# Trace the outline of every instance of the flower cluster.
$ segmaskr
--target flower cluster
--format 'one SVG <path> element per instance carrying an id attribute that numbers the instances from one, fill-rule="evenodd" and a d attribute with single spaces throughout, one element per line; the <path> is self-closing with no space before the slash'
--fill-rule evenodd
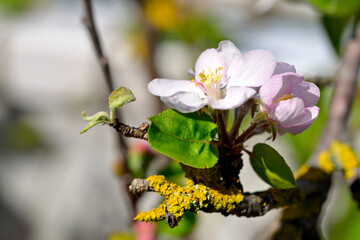
<path id="1" fill-rule="evenodd" d="M 268 50 L 255 50 L 243 53 L 230 41 L 221 41 L 217 49 L 206 49 L 198 58 L 195 65 L 195 77 L 192 81 L 184 80 L 155 79 L 149 83 L 148 90 L 153 94 L 160 97 L 167 105 L 183 113 L 194 112 L 207 105 L 214 109 L 224 110 L 237 108 L 251 98 L 260 98 L 263 111 L 268 120 L 276 123 L 279 134 L 289 133 L 297 134 L 309 127 L 318 116 L 319 108 L 315 106 L 321 93 L 314 83 L 304 82 L 303 76 L 297 74 L 294 66 L 285 63 L 277 62 L 275 56 Z"/>

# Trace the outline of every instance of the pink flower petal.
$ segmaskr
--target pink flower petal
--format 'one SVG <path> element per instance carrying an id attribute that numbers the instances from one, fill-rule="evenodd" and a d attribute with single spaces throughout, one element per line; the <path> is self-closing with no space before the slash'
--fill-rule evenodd
<path id="1" fill-rule="evenodd" d="M 313 83 L 309 82 L 301 82 L 293 92 L 293 96 L 301 98 L 304 102 L 305 107 L 310 107 L 315 105 L 318 101 L 320 97 L 320 91 L 318 87 Z"/>
<path id="2" fill-rule="evenodd" d="M 279 126 L 278 127 L 277 129 L 280 135 L 282 135 L 287 132 L 295 135 L 300 133 L 307 129 L 317 118 L 318 117 L 319 109 L 319 108 L 315 106 L 313 107 L 305 109 L 311 112 L 311 120 L 305 124 L 304 124 L 300 126 L 296 126 L 287 128 Z"/>
<path id="3" fill-rule="evenodd" d="M 274 96 L 273 101 L 275 101 L 285 95 L 291 95 L 299 85 L 299 84 L 303 82 L 304 78 L 304 77 L 298 74 L 289 72 L 289 73 L 280 74 L 281 78 L 282 76 L 282 82 L 281 87 L 282 88 L 278 89 L 278 93 Z M 274 78 L 276 76 L 275 74 Z"/>
<path id="4" fill-rule="evenodd" d="M 306 112 L 304 108 L 304 104 L 302 100 L 298 98 L 295 98 L 291 99 L 285 100 L 275 104 L 276 105 L 277 105 L 273 110 L 273 111 L 269 113 L 269 117 L 275 121 L 280 125 L 283 127 L 287 127 L 298 126 L 308 117 Z"/>
<path id="5" fill-rule="evenodd" d="M 259 91 L 261 101 L 262 101 L 267 111 L 271 111 L 271 105 L 286 94 L 291 95 L 298 85 L 303 81 L 303 77 L 301 75 L 294 73 L 284 73 L 286 74 L 281 74 L 272 76 L 271 78 L 262 85 Z"/>
<path id="6" fill-rule="evenodd" d="M 228 40 L 224 40 L 226 41 L 221 41 L 218 46 L 217 51 L 224 59 L 227 66 L 229 66 L 229 65 L 234 58 L 239 55 L 241 55 L 241 53 L 239 49 L 230 41 Z"/>
<path id="7" fill-rule="evenodd" d="M 193 92 L 204 95 L 200 88 L 198 88 L 195 84 L 190 81 L 186 80 L 179 80 L 159 79 L 153 79 L 148 85 L 148 91 L 154 95 L 164 97 L 168 97 L 175 94 L 175 93 L 184 92 Z"/>
<path id="8" fill-rule="evenodd" d="M 209 98 L 200 98 L 199 94 L 190 92 L 180 92 L 168 97 L 161 97 L 161 100 L 169 106 L 169 107 L 174 108 L 183 113 L 194 112 L 198 110 L 207 104 L 209 100 Z"/>
<path id="9" fill-rule="evenodd" d="M 235 86 L 258 87 L 271 77 L 274 71 L 276 64 L 276 59 L 274 55 L 270 51 L 264 50 L 254 50 L 249 52 L 245 53 L 234 58 L 229 67 L 228 72 L 228 87 Z"/>
<path id="10" fill-rule="evenodd" d="M 210 100 L 210 104 L 213 109 L 231 109 L 235 108 L 239 106 L 248 100 L 256 94 L 256 91 L 253 89 L 245 87 L 230 87 L 232 88 L 228 88 L 226 94 L 224 98 L 217 101 Z"/>
<path id="11" fill-rule="evenodd" d="M 263 104 L 266 109 L 266 111 L 270 112 L 271 110 L 271 105 L 272 105 L 276 95 L 277 95 L 283 85 L 282 76 L 280 75 L 274 75 L 267 81 L 262 85 L 259 91 L 260 98 Z"/>
<path id="12" fill-rule="evenodd" d="M 297 73 L 296 72 L 296 70 L 294 66 L 283 62 L 278 62 L 275 68 L 273 75 L 289 72 Z"/>

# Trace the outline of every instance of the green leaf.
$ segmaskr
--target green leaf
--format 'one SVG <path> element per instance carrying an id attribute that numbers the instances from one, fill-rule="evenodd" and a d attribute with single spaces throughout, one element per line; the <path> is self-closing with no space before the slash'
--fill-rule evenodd
<path id="1" fill-rule="evenodd" d="M 250 161 L 253 168 L 260 178 L 275 188 L 284 189 L 293 187 L 297 186 L 292 172 L 286 163 L 283 157 L 274 149 L 270 146 L 266 144 L 262 143 L 257 143 L 253 148 L 253 154 L 251 154 Z"/>
<path id="2" fill-rule="evenodd" d="M 218 159 L 218 151 L 215 145 L 211 144 L 217 132 L 217 126 L 212 121 L 211 117 L 203 112 L 202 117 L 201 118 L 197 112 L 191 113 L 183 114 L 175 110 L 170 109 L 150 118 L 151 124 L 148 131 L 148 141 L 153 148 L 159 152 L 168 156 L 186 165 L 198 168 L 207 168 L 214 166 Z"/>
<path id="3" fill-rule="evenodd" d="M 322 22 L 325 29 L 334 48 L 338 55 L 340 55 L 341 45 L 341 40 L 344 29 L 345 29 L 349 22 L 350 18 L 349 16 L 340 17 L 334 16 L 323 15 L 322 18 Z"/>
<path id="4" fill-rule="evenodd" d="M 341 16 L 350 15 L 354 13 L 360 9 L 360 1 L 358 0 L 307 0 L 311 3 L 316 7 L 322 12 L 328 15 L 332 15 Z"/>
<path id="5" fill-rule="evenodd" d="M 86 116 L 86 112 L 84 111 L 83 110 L 82 116 L 84 120 L 89 121 L 89 122 L 85 127 L 80 133 L 81 134 L 85 132 L 94 126 L 100 123 L 106 124 L 110 124 L 111 122 L 109 117 L 107 113 L 105 112 L 99 112 L 92 116 Z"/>
<path id="6" fill-rule="evenodd" d="M 135 96 L 134 95 L 131 90 L 125 87 L 119 87 L 113 91 L 109 97 L 109 107 L 111 112 L 110 113 L 110 119 L 113 120 L 114 112 L 117 108 L 131 102 L 136 100 Z"/>

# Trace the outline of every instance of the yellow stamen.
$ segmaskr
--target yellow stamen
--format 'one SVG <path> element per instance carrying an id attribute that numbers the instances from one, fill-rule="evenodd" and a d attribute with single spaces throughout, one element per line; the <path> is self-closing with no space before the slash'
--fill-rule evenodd
<path id="1" fill-rule="evenodd" d="M 284 95 L 275 101 L 273 102 L 277 103 L 281 101 L 288 100 L 288 99 L 292 99 L 293 95 L 293 93 L 289 94 L 291 95 L 288 94 Z"/>
<path id="2" fill-rule="evenodd" d="M 198 75 L 196 79 L 194 80 L 195 84 L 197 83 L 201 83 L 202 87 L 202 89 L 205 93 L 206 95 L 211 97 L 215 100 L 217 101 L 221 98 L 220 83 L 219 81 L 224 74 L 220 72 L 223 70 L 223 67 L 219 67 L 214 70 L 216 71 L 212 71 L 210 67 L 207 72 L 206 74 L 204 69 Z"/>
<path id="3" fill-rule="evenodd" d="M 208 70 L 208 74 L 206 74 L 205 75 L 204 70 L 199 74 L 200 80 L 200 81 L 204 83 L 204 85 L 213 84 L 217 83 L 220 78 L 225 74 L 219 72 L 224 69 L 222 68 L 224 67 L 219 67 L 215 69 L 215 72 L 212 71 L 210 67 Z"/>

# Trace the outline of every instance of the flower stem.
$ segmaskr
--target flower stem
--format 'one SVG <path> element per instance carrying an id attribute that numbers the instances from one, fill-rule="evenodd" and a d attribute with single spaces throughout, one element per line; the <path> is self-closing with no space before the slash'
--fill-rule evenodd
<path id="1" fill-rule="evenodd" d="M 234 140 L 235 145 L 236 144 L 241 143 L 248 139 L 248 138 L 251 134 L 253 130 L 257 127 L 258 123 L 259 122 L 253 122 L 241 135 Z"/>
<path id="2" fill-rule="evenodd" d="M 222 111 L 216 110 L 217 121 L 218 129 L 219 136 L 224 144 L 228 145 L 230 142 L 229 136 L 226 130 L 226 127 L 222 113 Z"/>
<path id="3" fill-rule="evenodd" d="M 242 105 L 236 109 L 235 110 L 235 118 L 234 123 L 230 132 L 230 139 L 233 140 L 235 139 L 239 131 L 239 129 L 244 118 L 247 114 L 251 108 L 254 103 L 254 99 L 250 99 Z"/>

